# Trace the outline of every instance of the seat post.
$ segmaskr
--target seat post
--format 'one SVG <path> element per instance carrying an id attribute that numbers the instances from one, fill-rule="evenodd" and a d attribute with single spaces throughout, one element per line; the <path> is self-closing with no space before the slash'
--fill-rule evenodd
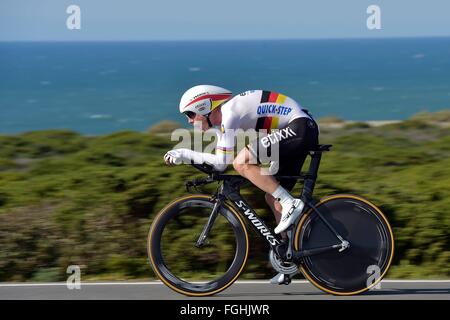
<path id="1" fill-rule="evenodd" d="M 312 196 L 314 189 L 318 171 L 321 159 L 322 153 L 321 151 L 310 151 L 309 154 L 311 157 L 311 161 L 309 167 L 308 176 L 309 177 L 304 180 L 304 184 L 302 192 L 302 198 L 306 199 L 307 200 L 312 200 Z"/>

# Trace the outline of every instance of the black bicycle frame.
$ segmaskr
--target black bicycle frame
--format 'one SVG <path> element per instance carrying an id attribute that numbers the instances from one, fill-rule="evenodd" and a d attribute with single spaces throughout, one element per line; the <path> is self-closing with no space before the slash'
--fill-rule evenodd
<path id="1" fill-rule="evenodd" d="M 236 187 L 236 182 L 240 182 L 232 178 L 229 180 L 225 180 L 222 186 L 221 190 L 224 196 L 233 202 L 234 207 L 241 212 L 242 216 L 246 217 L 249 222 L 259 234 L 265 238 L 268 243 L 274 250 L 276 246 L 281 245 L 281 238 L 277 235 L 272 232 L 269 227 L 267 227 L 265 223 L 242 197 L 239 191 L 239 187 Z"/>
<path id="2" fill-rule="evenodd" d="M 281 243 L 281 237 L 273 233 L 271 230 L 257 214 L 240 194 L 240 187 L 245 180 L 245 178 L 235 175 L 223 175 L 219 174 L 214 176 L 213 180 L 223 180 L 223 184 L 220 187 L 216 195 L 216 203 L 205 227 L 196 244 L 198 247 L 202 246 L 218 214 L 221 202 L 228 198 L 232 202 L 234 207 L 245 217 L 259 235 L 261 235 L 275 252 L 278 252 L 277 248 Z M 293 241 L 288 245 L 291 249 L 294 261 L 310 255 L 318 254 L 339 248 L 345 247 L 345 241 L 314 206 L 314 201 L 312 196 L 320 163 L 322 151 L 312 151 L 308 153 L 311 157 L 311 161 L 308 172 L 309 173 L 298 176 L 290 176 L 282 178 L 292 178 L 304 180 L 301 198 L 306 204 L 307 207 L 311 208 L 319 217 L 341 243 L 335 245 L 294 252 L 291 247 Z"/>

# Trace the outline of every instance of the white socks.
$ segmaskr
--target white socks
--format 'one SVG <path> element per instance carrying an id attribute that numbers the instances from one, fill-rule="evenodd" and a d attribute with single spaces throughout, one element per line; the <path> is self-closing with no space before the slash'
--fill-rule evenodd
<path id="1" fill-rule="evenodd" d="M 289 208 L 292 206 L 294 199 L 290 194 L 289 192 L 284 189 L 281 185 L 279 185 L 276 190 L 272 193 L 272 195 L 275 199 L 279 201 L 283 208 L 287 207 Z"/>
<path id="2" fill-rule="evenodd" d="M 278 234 L 286 230 L 298 218 L 302 211 L 304 207 L 304 203 L 299 199 L 292 197 L 289 192 L 279 185 L 276 190 L 272 194 L 272 196 L 279 201 L 282 207 L 281 217 L 278 225 L 274 230 L 276 234 Z"/>

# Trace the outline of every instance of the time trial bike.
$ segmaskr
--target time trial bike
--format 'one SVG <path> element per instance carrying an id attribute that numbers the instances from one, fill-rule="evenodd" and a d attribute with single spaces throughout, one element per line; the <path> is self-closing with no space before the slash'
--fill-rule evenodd
<path id="1" fill-rule="evenodd" d="M 302 213 L 293 225 L 288 228 L 286 241 L 272 231 L 240 194 L 240 186 L 248 180 L 240 176 L 214 172 L 209 165 L 192 164 L 208 176 L 185 182 L 187 189 L 217 182 L 219 186 L 214 195 L 194 194 L 181 197 L 164 207 L 153 220 L 148 236 L 148 253 L 151 266 L 159 279 L 171 289 L 188 296 L 207 296 L 217 294 L 231 285 L 243 272 L 249 253 L 249 238 L 245 221 L 267 242 L 269 259 L 274 269 L 285 274 L 293 275 L 299 271 L 317 288 L 334 295 L 355 295 L 368 290 L 379 283 L 389 269 L 394 253 L 394 238 L 392 230 L 386 217 L 374 204 L 360 196 L 348 194 L 336 194 L 317 200 L 313 194 L 322 153 L 330 150 L 331 145 L 320 145 L 308 151 L 311 158 L 308 172 L 290 178 L 304 180 L 300 198 L 306 203 Z M 292 277 L 285 277 L 287 284 Z"/>

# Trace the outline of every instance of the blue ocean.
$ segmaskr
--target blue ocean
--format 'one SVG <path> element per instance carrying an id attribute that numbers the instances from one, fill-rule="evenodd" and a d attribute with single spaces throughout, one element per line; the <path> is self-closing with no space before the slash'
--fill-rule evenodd
<path id="1" fill-rule="evenodd" d="M 129 129 L 143 131 L 161 120 L 174 120 L 186 125 L 184 117 L 178 114 L 178 102 L 182 93 L 193 85 L 207 83 L 226 87 L 236 93 L 251 89 L 261 89 L 278 91 L 294 98 L 317 118 L 335 116 L 349 120 L 390 120 L 405 119 L 420 111 L 434 111 L 450 108 L 450 38 L 395 38 L 389 39 L 243 41 L 165 42 L 0 42 L 0 133 L 14 133 L 34 130 L 59 128 L 70 129 L 86 134 L 100 134 Z"/>

